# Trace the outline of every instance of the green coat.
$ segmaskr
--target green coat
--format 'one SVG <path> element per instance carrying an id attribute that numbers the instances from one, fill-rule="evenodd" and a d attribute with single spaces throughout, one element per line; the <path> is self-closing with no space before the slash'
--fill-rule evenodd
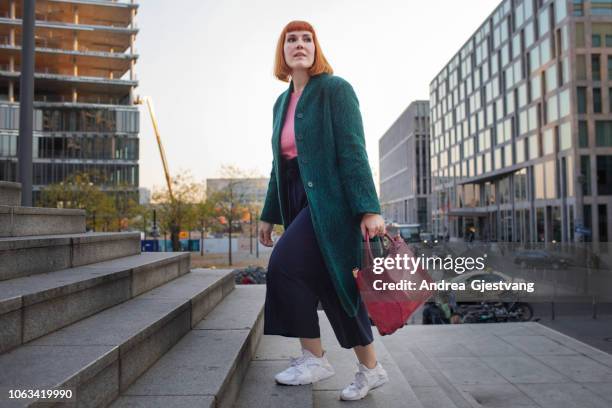
<path id="1" fill-rule="evenodd" d="M 355 316 L 359 305 L 359 296 L 352 270 L 361 265 L 362 238 L 359 226 L 363 213 L 380 213 L 380 208 L 365 148 L 364 133 L 358 100 L 350 84 L 342 78 L 327 74 L 320 74 L 310 78 L 300 97 L 296 109 L 294 128 L 300 173 L 306 192 L 314 228 L 322 254 L 343 307 L 350 316 Z M 273 131 L 272 140 L 273 162 L 266 200 L 261 216 L 261 220 L 287 227 L 287 203 L 280 172 L 280 136 L 293 86 L 293 81 L 287 90 L 278 97 L 273 110 Z"/>

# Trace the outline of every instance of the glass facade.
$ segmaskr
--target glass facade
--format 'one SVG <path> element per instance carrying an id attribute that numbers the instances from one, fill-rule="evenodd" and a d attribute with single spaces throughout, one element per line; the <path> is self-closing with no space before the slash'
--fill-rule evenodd
<path id="1" fill-rule="evenodd" d="M 46 185 L 59 182 L 76 173 L 89 173 L 93 181 L 106 191 L 137 199 L 139 180 L 138 164 L 139 154 L 139 111 L 134 105 L 134 88 L 138 85 L 134 71 L 137 58 L 134 47 L 137 31 L 134 19 L 139 4 L 132 2 L 119 7 L 108 2 L 62 1 L 50 7 L 37 7 L 36 20 L 52 24 L 36 32 L 33 158 L 33 198 L 35 203 Z M 21 47 L 21 36 L 17 28 L 21 26 L 21 7 L 10 7 L 11 2 L 0 2 L 0 41 L 5 47 L 0 50 L 0 180 L 14 181 L 16 177 L 17 160 L 19 108 L 19 61 L 16 57 Z"/>
<path id="2" fill-rule="evenodd" d="M 467 218 L 454 210 L 455 205 L 465 205 L 465 184 L 476 186 L 484 193 L 477 210 L 478 225 L 477 238 L 518 241 L 567 241 L 578 239 L 573 228 L 578 225 L 586 226 L 583 198 L 610 194 L 612 168 L 606 152 L 597 150 L 612 147 L 612 14 L 607 18 L 610 2 L 504 0 L 430 83 L 431 133 L 431 159 L 434 232 L 449 231 L 451 236 L 460 237 Z M 535 209 L 531 217 L 526 215 L 530 208 Z M 459 202 L 448 198 L 462 196 Z M 469 147 L 472 142 L 476 144 L 474 151 Z"/>

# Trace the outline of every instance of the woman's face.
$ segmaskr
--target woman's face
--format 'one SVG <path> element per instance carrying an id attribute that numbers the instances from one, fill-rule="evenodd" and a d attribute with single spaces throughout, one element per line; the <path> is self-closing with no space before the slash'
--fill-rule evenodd
<path id="1" fill-rule="evenodd" d="M 287 33 L 285 37 L 284 50 L 284 55 L 286 63 L 292 70 L 299 69 L 308 69 L 314 64 L 315 48 L 312 33 L 308 31 L 293 31 Z"/>

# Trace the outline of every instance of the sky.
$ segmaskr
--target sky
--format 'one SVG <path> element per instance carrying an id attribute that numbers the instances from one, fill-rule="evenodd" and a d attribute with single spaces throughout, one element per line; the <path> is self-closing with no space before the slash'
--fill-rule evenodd
<path id="1" fill-rule="evenodd" d="M 306 20 L 314 26 L 322 49 L 336 74 L 351 83 L 360 101 L 368 155 L 376 181 L 378 176 L 378 141 L 411 101 L 428 99 L 430 83 L 501 1 L 495 0 L 313 0 L 306 2 L 267 0 L 141 0 L 137 16 L 138 33 L 136 47 L 139 57 L 136 67 L 139 84 L 135 94 L 152 98 L 171 174 L 190 174 L 197 183 L 219 175 L 223 165 L 234 165 L 253 176 L 268 176 L 271 168 L 272 107 L 278 95 L 286 90 L 288 84 L 277 80 L 272 74 L 275 46 L 282 28 L 291 20 Z M 140 128 L 140 186 L 152 189 L 163 188 L 165 183 L 161 161 L 148 112 L 141 107 Z"/>

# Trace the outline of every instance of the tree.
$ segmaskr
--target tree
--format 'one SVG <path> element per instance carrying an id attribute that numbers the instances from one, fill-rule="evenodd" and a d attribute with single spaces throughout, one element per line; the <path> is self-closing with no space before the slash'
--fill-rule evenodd
<path id="1" fill-rule="evenodd" d="M 173 197 L 171 197 L 167 189 L 158 189 L 153 192 L 152 196 L 152 200 L 158 210 L 160 229 L 164 232 L 169 232 L 171 237 L 173 251 L 180 251 L 180 246 L 179 235 L 182 226 L 191 228 L 194 224 L 196 204 L 203 200 L 203 190 L 201 184 L 194 182 L 190 173 L 184 173 L 173 177 L 172 184 Z"/>
<path id="2" fill-rule="evenodd" d="M 95 176 L 88 173 L 76 173 L 67 177 L 64 181 L 46 186 L 42 189 L 39 205 L 46 207 L 81 209 L 85 209 L 88 219 L 91 219 L 90 229 L 96 230 L 99 221 L 101 221 L 106 225 L 106 229 L 110 229 L 109 220 L 116 219 L 118 212 L 115 199 L 108 193 L 103 192 L 98 185 L 93 182 Z"/>
<path id="3" fill-rule="evenodd" d="M 217 191 L 208 191 L 208 198 L 215 209 L 217 215 L 224 218 L 228 226 L 228 238 L 229 242 L 228 253 L 228 257 L 229 265 L 232 265 L 232 233 L 236 224 L 243 220 L 244 216 L 249 210 L 248 205 L 252 202 L 253 198 L 248 195 L 248 189 L 244 179 L 247 178 L 247 173 L 236 166 L 230 165 L 224 165 L 221 169 L 223 184 Z"/>

